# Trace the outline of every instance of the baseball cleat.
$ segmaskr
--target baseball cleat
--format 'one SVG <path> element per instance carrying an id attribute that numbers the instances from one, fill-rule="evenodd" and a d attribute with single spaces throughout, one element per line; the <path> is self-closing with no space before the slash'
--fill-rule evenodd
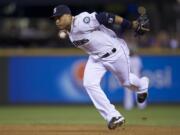
<path id="1" fill-rule="evenodd" d="M 108 128 L 111 130 L 113 130 L 117 128 L 118 127 L 122 126 L 125 122 L 125 118 L 121 116 L 117 117 L 113 117 L 108 124 Z"/>
<path id="2" fill-rule="evenodd" d="M 146 77 L 144 77 L 140 80 L 143 82 L 144 86 L 144 91 L 146 92 L 138 93 L 137 94 L 137 101 L 140 103 L 142 103 L 147 99 L 148 93 L 149 79 Z"/>
<path id="3" fill-rule="evenodd" d="M 147 96 L 147 92 L 145 93 L 143 93 L 137 94 L 137 101 L 140 103 L 142 103 L 146 100 Z"/>

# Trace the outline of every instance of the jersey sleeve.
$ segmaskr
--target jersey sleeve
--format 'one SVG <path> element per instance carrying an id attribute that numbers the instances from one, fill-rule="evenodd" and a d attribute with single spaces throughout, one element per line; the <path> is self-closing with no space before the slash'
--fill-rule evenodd
<path id="1" fill-rule="evenodd" d="M 78 18 L 78 27 L 79 31 L 84 32 L 85 32 L 91 31 L 97 29 L 100 25 L 100 24 L 96 18 L 96 12 L 91 13 L 91 14 L 87 12 L 84 12 L 77 16 Z"/>
<path id="2" fill-rule="evenodd" d="M 109 27 L 113 25 L 115 21 L 115 15 L 111 13 L 105 12 L 101 12 L 97 14 L 96 13 L 96 18 L 100 24 L 102 24 L 106 26 L 107 27 Z"/>

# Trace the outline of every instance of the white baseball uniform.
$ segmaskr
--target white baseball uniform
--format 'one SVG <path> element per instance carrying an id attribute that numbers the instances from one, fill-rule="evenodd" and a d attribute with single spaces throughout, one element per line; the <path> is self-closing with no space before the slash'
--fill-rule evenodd
<path id="1" fill-rule="evenodd" d="M 132 55 L 130 58 L 130 71 L 139 77 L 141 76 L 142 65 L 142 61 L 140 57 L 141 56 L 136 55 Z M 129 88 L 125 88 L 124 99 L 124 106 L 126 110 L 129 110 L 133 108 L 134 106 L 134 93 L 133 91 L 128 89 Z M 137 101 L 137 104 L 138 108 L 142 109 L 146 107 L 147 102 L 146 101 L 142 103 L 138 103 Z"/>
<path id="2" fill-rule="evenodd" d="M 119 80 L 123 86 L 131 88 L 131 87 L 135 87 L 139 93 L 147 91 L 147 89 L 139 78 L 135 75 L 130 73 L 129 56 L 129 50 L 127 46 L 125 41 L 117 37 L 115 33 L 110 29 L 106 28 L 103 24 L 102 26 L 95 17 L 96 13 L 90 13 L 84 12 L 74 17 L 71 25 L 71 29 L 69 33 L 69 37 L 72 42 L 76 47 L 80 48 L 89 54 L 89 58 L 85 68 L 83 84 L 95 106 L 98 110 L 105 120 L 110 121 L 112 117 L 122 116 L 121 115 L 110 102 L 101 88 L 100 83 L 103 76 L 107 70 L 111 71 L 115 75 L 116 75 Z"/>

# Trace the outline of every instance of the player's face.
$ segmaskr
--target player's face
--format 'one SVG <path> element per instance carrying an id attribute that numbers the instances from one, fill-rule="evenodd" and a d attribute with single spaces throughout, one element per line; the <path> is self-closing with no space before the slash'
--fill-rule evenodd
<path id="1" fill-rule="evenodd" d="M 68 14 L 64 14 L 63 16 L 56 18 L 56 26 L 61 30 L 69 30 L 70 26 L 71 26 L 71 22 L 72 16 Z"/>

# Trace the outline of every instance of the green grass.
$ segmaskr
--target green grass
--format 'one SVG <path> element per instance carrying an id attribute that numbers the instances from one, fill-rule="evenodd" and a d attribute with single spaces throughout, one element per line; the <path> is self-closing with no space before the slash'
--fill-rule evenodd
<path id="1" fill-rule="evenodd" d="M 104 120 L 93 106 L 1 106 L 0 109 L 0 124 L 105 124 Z M 147 106 L 149 107 L 144 110 L 140 110 L 136 109 L 129 111 L 124 110 L 122 107 L 118 107 L 118 109 L 123 115 L 126 119 L 126 123 L 132 125 L 150 125 L 171 126 L 180 126 L 180 106 Z"/>

